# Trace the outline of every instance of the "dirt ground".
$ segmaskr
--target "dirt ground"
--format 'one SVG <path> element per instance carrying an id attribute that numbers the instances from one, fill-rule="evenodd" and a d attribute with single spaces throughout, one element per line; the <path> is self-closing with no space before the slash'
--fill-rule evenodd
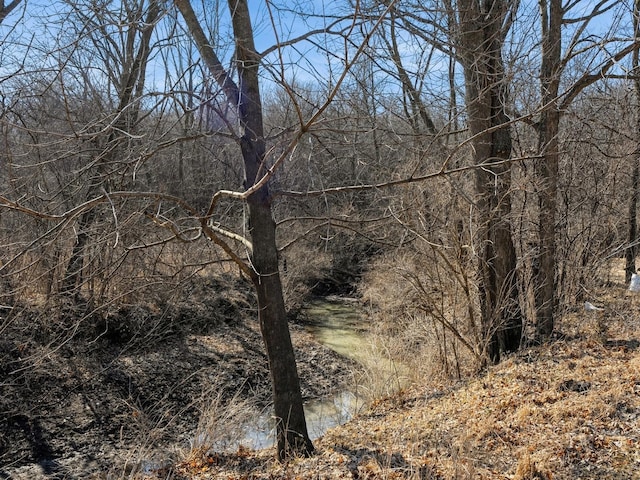
<path id="1" fill-rule="evenodd" d="M 203 423 L 241 403 L 246 407 L 239 415 L 255 415 L 269 404 L 270 390 L 268 367 L 253 306 L 247 294 L 225 299 L 220 292 L 211 305 L 176 306 L 171 313 L 140 308 L 121 309 L 103 319 L 47 318 L 46 311 L 24 313 L 4 322 L 4 334 L 0 342 L 0 479 L 55 479 L 128 478 L 131 473 L 142 468 L 155 468 L 165 462 L 176 461 L 196 446 Z M 301 325 L 291 325 L 304 398 L 318 398 L 339 390 L 348 379 L 352 364 L 316 342 Z"/>

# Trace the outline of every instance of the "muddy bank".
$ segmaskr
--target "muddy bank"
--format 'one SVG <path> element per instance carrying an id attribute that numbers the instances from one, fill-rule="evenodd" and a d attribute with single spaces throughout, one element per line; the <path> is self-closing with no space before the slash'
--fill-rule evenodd
<path id="1" fill-rule="evenodd" d="M 128 309 L 119 313 L 140 317 L 100 319 L 87 326 L 65 318 L 69 330 L 62 328 L 57 336 L 42 313 L 12 320 L 0 345 L 2 384 L 0 401 L 0 478 L 119 478 L 145 461 L 183 454 L 197 443 L 196 435 L 202 430 L 203 421 L 242 399 L 256 410 L 246 410 L 246 415 L 253 415 L 270 402 L 270 387 L 268 367 L 249 291 L 239 297 L 237 292 L 225 299 L 225 291 L 215 293 L 218 311 L 207 313 L 213 307 L 192 302 L 170 313 Z M 298 362 L 304 398 L 315 398 L 334 393 L 350 381 L 353 364 L 318 343 L 301 326 L 294 323 L 291 327 Z"/>

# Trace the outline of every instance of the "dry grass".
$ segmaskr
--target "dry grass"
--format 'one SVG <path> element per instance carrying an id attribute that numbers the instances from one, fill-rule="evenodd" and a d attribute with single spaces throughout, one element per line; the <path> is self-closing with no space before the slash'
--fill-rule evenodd
<path id="1" fill-rule="evenodd" d="M 406 256 L 393 256 L 377 258 L 375 267 L 368 273 L 362 293 L 364 301 L 371 306 L 369 313 L 376 345 L 398 364 L 403 365 L 412 382 L 422 382 L 424 378 L 437 378 L 446 382 L 475 374 L 482 361 L 480 354 L 482 347 L 477 325 L 479 313 L 467 269 L 459 258 L 447 257 L 445 253 L 429 246 L 422 254 L 413 253 Z"/>
<path id="2" fill-rule="evenodd" d="M 327 479 L 356 478 L 379 479 L 556 479 L 638 479 L 640 470 L 640 354 L 638 338 L 640 323 L 640 300 L 629 296 L 621 282 L 595 293 L 593 299 L 605 307 L 600 322 L 607 325 L 608 337 L 605 342 L 593 335 L 598 319 L 578 307 L 561 321 L 559 330 L 565 335 L 544 346 L 525 349 L 477 377 L 454 385 L 423 379 L 422 384 L 407 388 L 388 398 L 375 402 L 368 411 L 345 425 L 332 430 L 316 443 L 319 452 L 314 458 L 295 460 L 284 466 L 274 463 L 272 451 L 250 452 L 242 449 L 236 455 L 207 457 L 196 470 L 183 463 L 172 475 L 177 479 L 247 478 L 252 479 Z"/>
<path id="3" fill-rule="evenodd" d="M 199 403 L 199 421 L 190 441 L 189 449 L 182 454 L 188 459 L 197 458 L 215 451 L 225 451 L 231 446 L 239 444 L 243 439 L 245 435 L 244 427 L 249 425 L 246 420 L 259 417 L 259 411 L 255 402 L 243 396 L 241 391 L 237 391 L 229 400 L 223 396 L 224 387 L 214 384 L 204 390 Z"/>

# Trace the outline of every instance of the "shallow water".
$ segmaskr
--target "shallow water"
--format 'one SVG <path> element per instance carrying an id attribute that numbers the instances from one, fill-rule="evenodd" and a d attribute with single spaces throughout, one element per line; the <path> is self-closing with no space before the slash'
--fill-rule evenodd
<path id="1" fill-rule="evenodd" d="M 363 402 L 350 392 L 344 391 L 328 398 L 311 400 L 304 405 L 308 431 L 310 438 L 314 440 L 322 436 L 327 430 L 350 420 L 358 409 L 362 407 Z M 227 446 L 226 450 L 236 450 L 239 445 L 258 450 L 275 446 L 275 437 L 271 415 L 263 414 L 248 424 L 245 428 L 245 437 L 236 444 Z"/>
<path id="2" fill-rule="evenodd" d="M 362 313 L 356 304 L 342 301 L 314 300 L 305 309 L 310 321 L 309 330 L 318 342 L 333 350 L 343 356 L 360 362 L 364 361 L 364 353 L 368 342 L 365 332 Z"/>
<path id="3" fill-rule="evenodd" d="M 309 330 L 318 342 L 346 357 L 358 361 L 362 361 L 367 343 L 362 314 L 357 304 L 345 301 L 324 299 L 311 301 L 304 309 L 310 321 Z M 363 406 L 364 401 L 351 391 L 342 391 L 330 397 L 311 400 L 304 405 L 308 431 L 312 440 L 320 437 L 329 429 L 346 422 Z M 245 428 L 245 437 L 240 443 L 245 446 L 256 449 L 268 448 L 274 445 L 274 436 L 270 414 L 262 414 Z"/>

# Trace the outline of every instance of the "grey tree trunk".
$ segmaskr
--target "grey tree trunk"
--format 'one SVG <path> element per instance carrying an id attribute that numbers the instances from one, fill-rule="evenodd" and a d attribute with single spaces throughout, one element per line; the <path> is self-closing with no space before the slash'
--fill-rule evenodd
<path id="1" fill-rule="evenodd" d="M 537 124 L 538 138 L 538 150 L 541 156 L 536 169 L 540 183 L 539 200 L 539 269 L 535 279 L 536 319 L 536 334 L 540 339 L 548 338 L 553 331 L 557 307 L 556 258 L 556 224 L 559 146 L 558 141 L 560 122 L 559 101 L 558 97 L 561 69 L 561 30 L 563 14 L 561 0 L 540 0 L 542 35 L 542 60 L 540 76 L 541 102 L 545 107 Z"/>
<path id="2" fill-rule="evenodd" d="M 587 71 L 576 79 L 560 93 L 560 82 L 564 71 L 568 65 L 570 60 L 579 56 L 571 46 L 567 47 L 566 56 L 562 52 L 562 28 L 564 24 L 576 24 L 575 15 L 569 13 L 570 9 L 578 6 L 580 2 L 570 2 L 563 5 L 561 0 L 539 0 L 542 35 L 542 52 L 540 78 L 541 99 L 540 110 L 540 119 L 535 125 L 538 135 L 538 147 L 541 158 L 536 170 L 539 183 L 541 187 L 539 191 L 539 272 L 535 277 L 536 297 L 536 334 L 541 341 L 547 338 L 553 333 L 555 317 L 558 309 L 558 291 L 556 247 L 556 234 L 559 149 L 558 139 L 561 117 L 578 94 L 590 85 L 605 78 L 609 70 L 631 52 L 637 51 L 639 42 L 637 38 L 613 54 L 594 71 Z M 574 28 L 581 34 L 587 35 L 586 29 L 588 24 L 607 12 L 615 2 L 597 2 L 586 15 L 580 15 L 579 26 Z M 574 47 L 581 41 L 581 37 L 575 37 L 572 41 Z"/>
<path id="3" fill-rule="evenodd" d="M 479 275 L 479 286 L 484 334 L 488 358 L 494 362 L 499 361 L 502 353 L 517 350 L 520 346 L 523 324 L 517 285 L 516 264 L 516 255 L 511 232 L 511 201 L 510 197 L 511 175 L 510 163 L 512 144 L 510 129 L 505 111 L 508 94 L 501 51 L 504 37 L 503 26 L 509 7 L 508 2 L 498 0 L 483 2 L 465 0 L 458 2 L 459 23 L 458 28 L 460 54 L 465 73 L 466 100 L 469 130 L 472 137 L 475 164 L 486 166 L 476 169 L 476 185 L 479 237 L 481 252 Z"/>
<path id="4" fill-rule="evenodd" d="M 628 210 L 628 234 L 627 238 L 628 246 L 625 251 L 625 278 L 626 284 L 630 282 L 633 274 L 636 273 L 636 265 L 637 247 L 636 243 L 638 239 L 637 222 L 637 214 L 638 192 L 640 185 L 640 146 L 633 156 L 633 160 L 631 184 L 629 205 Z M 640 124 L 636 129 L 636 134 L 640 139 Z M 640 92 L 638 89 L 636 95 Z"/>
<path id="5" fill-rule="evenodd" d="M 628 284 L 632 276 L 636 271 L 636 259 L 638 248 L 636 244 L 638 240 L 637 221 L 637 207 L 640 184 L 640 110 L 637 106 L 636 111 L 636 150 L 633 155 L 632 178 L 631 192 L 628 211 L 628 247 L 625 252 L 625 279 Z M 636 38 L 640 38 L 640 0 L 634 1 L 634 8 L 633 25 Z M 633 82 L 634 84 L 635 100 L 637 105 L 640 105 L 640 78 L 636 75 Z M 639 51 L 637 48 L 633 51 L 632 58 L 632 70 L 637 72 L 640 65 L 639 56 Z"/>

